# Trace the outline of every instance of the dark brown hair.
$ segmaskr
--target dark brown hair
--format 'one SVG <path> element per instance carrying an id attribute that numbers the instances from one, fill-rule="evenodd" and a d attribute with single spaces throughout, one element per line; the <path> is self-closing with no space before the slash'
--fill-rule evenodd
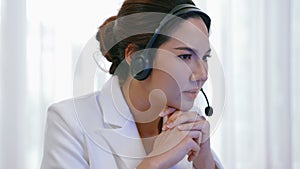
<path id="1" fill-rule="evenodd" d="M 129 35 L 128 36 L 128 32 L 132 32 L 135 27 L 138 27 L 143 29 L 147 29 L 152 32 L 157 28 L 159 24 L 159 20 L 164 19 L 159 17 L 157 22 L 153 22 L 148 16 L 141 15 L 133 19 L 135 20 L 127 20 L 122 22 L 121 18 L 130 15 L 148 12 L 164 13 L 168 13 L 174 8 L 179 5 L 184 4 L 190 4 L 195 5 L 192 0 L 125 0 L 120 9 L 117 15 L 109 18 L 100 26 L 96 36 L 96 38 L 100 43 L 100 49 L 102 53 L 108 61 L 113 62 L 109 70 L 110 74 L 115 74 L 119 76 L 119 80 L 123 81 L 127 78 L 128 74 L 129 66 L 127 63 L 122 64 L 122 71 L 115 72 L 117 68 L 124 59 L 125 55 L 125 50 L 129 44 L 134 44 L 139 49 L 144 49 L 154 33 L 148 33 Z M 153 47 L 158 48 L 162 44 L 168 40 L 169 38 L 163 35 L 159 35 Z M 180 16 L 185 19 L 191 17 L 201 17 L 195 13 L 187 16 Z"/>

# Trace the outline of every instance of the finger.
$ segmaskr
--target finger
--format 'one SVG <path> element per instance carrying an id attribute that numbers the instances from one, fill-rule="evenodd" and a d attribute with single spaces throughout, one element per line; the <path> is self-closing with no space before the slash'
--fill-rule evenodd
<path id="1" fill-rule="evenodd" d="M 178 118 L 182 112 L 177 110 L 176 109 L 173 113 L 168 115 L 169 116 L 167 120 L 164 124 L 162 128 L 163 131 L 171 128 L 168 127 L 166 126 L 173 122 L 176 118 Z"/>
<path id="2" fill-rule="evenodd" d="M 200 117 L 201 119 L 206 121 L 206 118 L 202 115 L 200 115 Z"/>
<path id="3" fill-rule="evenodd" d="M 159 115 L 160 117 L 164 117 L 171 114 L 176 111 L 176 109 L 171 107 L 166 107 Z"/>
<path id="4" fill-rule="evenodd" d="M 196 160 L 197 154 L 197 153 L 193 151 L 189 154 L 191 155 L 188 155 L 188 161 L 190 162 L 194 160 L 195 158 Z"/>
<path id="5" fill-rule="evenodd" d="M 174 113 L 168 118 L 163 127 L 163 129 L 166 129 L 164 130 L 170 129 L 174 127 L 178 124 L 190 121 L 187 119 L 193 118 L 193 117 L 192 113 L 188 112 L 177 111 Z"/>
<path id="6" fill-rule="evenodd" d="M 188 155 L 187 153 L 188 157 L 188 159 L 187 157 L 188 161 L 193 161 L 189 159 L 193 159 L 195 155 L 195 152 L 193 151 L 189 151 Z"/>
<path id="7" fill-rule="evenodd" d="M 194 139 L 196 140 L 194 141 L 196 141 L 198 145 L 200 145 L 202 140 L 202 132 L 199 132 L 199 137 Z"/>
<path id="8" fill-rule="evenodd" d="M 201 131 L 190 131 L 188 134 L 189 137 L 190 135 L 190 138 L 196 139 L 202 137 L 202 135 Z"/>
<path id="9" fill-rule="evenodd" d="M 191 145 L 191 149 L 188 154 L 189 154 L 188 159 L 188 161 L 192 161 L 198 156 L 200 149 L 200 147 L 196 142 L 192 141 Z"/>
<path id="10" fill-rule="evenodd" d="M 204 126 L 204 124 L 207 122 L 203 121 L 196 121 L 198 122 L 194 122 L 182 124 L 178 125 L 177 128 L 182 131 L 198 130 L 202 130 Z"/>
<path id="11" fill-rule="evenodd" d="M 205 121 L 205 122 L 202 127 L 202 131 L 201 129 L 203 135 L 202 138 L 201 144 L 202 143 L 203 143 L 207 141 L 210 137 L 210 125 L 208 121 Z"/>
<path id="12" fill-rule="evenodd" d="M 202 135 L 203 135 L 201 131 L 190 131 L 188 135 L 199 145 L 202 143 Z"/>
<path id="13" fill-rule="evenodd" d="M 203 135 L 202 138 L 201 143 L 203 143 L 207 141 L 207 140 L 210 136 L 210 126 L 208 121 L 201 121 L 199 122 L 191 123 L 179 125 L 177 128 L 182 131 L 201 131 L 202 135 Z"/>
<path id="14" fill-rule="evenodd" d="M 172 128 L 181 124 L 190 123 L 197 121 L 203 120 L 200 115 L 196 112 L 182 112 L 176 116 L 173 116 L 173 115 L 167 120 L 166 124 L 167 128 Z"/>

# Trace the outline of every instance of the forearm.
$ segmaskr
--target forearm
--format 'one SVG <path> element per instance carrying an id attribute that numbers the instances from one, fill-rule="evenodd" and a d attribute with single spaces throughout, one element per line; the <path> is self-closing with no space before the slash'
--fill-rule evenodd
<path id="1" fill-rule="evenodd" d="M 210 145 L 210 140 L 207 140 L 206 142 L 201 145 L 201 148 L 199 153 L 197 157 L 193 162 L 194 168 L 197 169 L 217 169 L 217 167 L 212 154 L 211 152 Z"/>
<path id="2" fill-rule="evenodd" d="M 153 159 L 150 157 L 151 158 L 146 158 L 135 168 L 138 169 L 158 169 L 158 167 Z"/>

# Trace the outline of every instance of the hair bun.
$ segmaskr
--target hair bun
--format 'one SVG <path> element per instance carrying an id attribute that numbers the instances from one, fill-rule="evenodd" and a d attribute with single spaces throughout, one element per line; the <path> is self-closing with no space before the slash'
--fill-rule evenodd
<path id="1" fill-rule="evenodd" d="M 96 37 L 100 44 L 100 49 L 101 53 L 105 56 L 108 61 L 112 62 L 115 55 L 118 55 L 118 51 L 116 45 L 117 45 L 115 41 L 113 28 L 114 26 L 114 21 L 116 20 L 117 16 L 111 16 L 111 17 L 105 20 L 103 24 L 99 27 Z"/>

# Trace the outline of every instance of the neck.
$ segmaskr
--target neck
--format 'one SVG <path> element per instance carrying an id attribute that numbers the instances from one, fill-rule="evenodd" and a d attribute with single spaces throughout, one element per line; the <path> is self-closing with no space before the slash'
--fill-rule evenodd
<path id="1" fill-rule="evenodd" d="M 158 128 L 159 128 L 160 118 L 158 118 L 153 121 L 148 123 L 136 123 L 137 128 L 139 132 L 141 138 L 148 138 L 153 137 L 158 135 L 160 131 Z"/>
<path id="2" fill-rule="evenodd" d="M 154 143 L 155 140 L 157 135 L 159 135 L 160 132 L 158 128 L 160 121 L 159 119 L 158 119 L 154 121 L 149 123 L 136 123 L 137 128 L 143 144 L 146 154 L 148 154 L 152 152 Z"/>
<path id="3" fill-rule="evenodd" d="M 122 87 L 122 91 L 126 101 L 136 122 L 137 128 L 141 137 L 144 138 L 151 137 L 157 135 L 158 135 L 159 132 L 158 127 L 160 119 L 161 118 L 157 115 L 164 109 L 164 105 L 165 105 L 163 101 L 159 101 L 159 104 L 152 101 L 151 97 L 149 97 L 150 93 L 144 86 L 146 86 L 146 84 L 142 84 L 145 82 L 138 81 L 132 78 L 132 77 L 127 79 L 124 83 Z"/>
<path id="4" fill-rule="evenodd" d="M 129 77 L 124 83 L 122 86 L 122 92 L 129 107 L 134 115 L 137 113 L 142 112 L 144 112 L 148 110 L 150 106 L 150 103 L 148 99 L 148 93 L 146 89 L 140 84 L 142 82 L 139 82 L 131 77 Z"/>

